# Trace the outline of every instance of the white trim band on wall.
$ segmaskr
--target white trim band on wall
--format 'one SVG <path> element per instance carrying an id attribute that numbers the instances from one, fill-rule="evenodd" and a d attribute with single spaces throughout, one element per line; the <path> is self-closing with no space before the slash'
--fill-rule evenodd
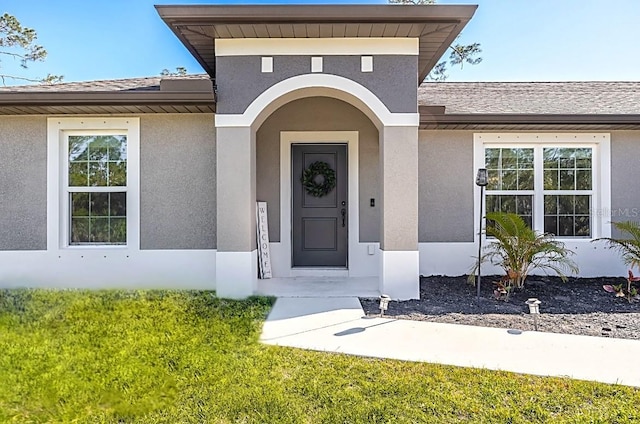
<path id="1" fill-rule="evenodd" d="M 262 38 L 226 39 L 215 39 L 216 57 L 232 56 L 279 55 L 419 55 L 419 38 L 398 38 L 384 37 L 354 38 L 344 37 L 342 38 L 274 38 L 266 39 Z"/>

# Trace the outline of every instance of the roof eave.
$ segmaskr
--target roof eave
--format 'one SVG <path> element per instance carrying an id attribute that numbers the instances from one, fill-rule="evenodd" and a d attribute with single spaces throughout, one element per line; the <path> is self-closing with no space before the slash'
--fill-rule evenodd
<path id="1" fill-rule="evenodd" d="M 456 25 L 434 54 L 418 71 L 418 85 L 423 81 L 473 16 L 478 5 L 386 5 L 209 5 L 155 5 L 156 10 L 165 23 L 211 77 L 215 79 L 215 63 L 204 58 L 201 53 L 181 31 L 181 26 L 204 26 L 224 24 L 257 24 L 292 23 L 296 24 L 315 23 L 443 23 Z"/>
<path id="2" fill-rule="evenodd" d="M 420 117 L 420 129 L 432 129 L 470 125 L 516 126 L 521 125 L 567 125 L 600 126 L 604 125 L 621 126 L 640 126 L 640 114 L 446 114 L 442 115 L 429 113 L 425 110 L 421 110 Z"/>
<path id="3" fill-rule="evenodd" d="M 312 22 L 391 22 L 403 22 L 420 21 L 426 19 L 459 20 L 470 20 L 477 9 L 477 5 L 430 5 L 425 8 L 412 5 L 188 5 L 155 5 L 156 10 L 165 22 L 180 22 L 192 24 L 205 23 L 236 23 L 295 22 L 299 23 Z"/>
<path id="4" fill-rule="evenodd" d="M 89 105 L 157 105 L 164 104 L 193 105 L 197 104 L 208 105 L 215 105 L 215 97 L 213 92 L 162 92 L 158 91 L 150 92 L 106 92 L 84 91 L 61 92 L 8 92 L 0 93 L 0 106 L 51 106 L 72 105 L 76 106 Z"/>

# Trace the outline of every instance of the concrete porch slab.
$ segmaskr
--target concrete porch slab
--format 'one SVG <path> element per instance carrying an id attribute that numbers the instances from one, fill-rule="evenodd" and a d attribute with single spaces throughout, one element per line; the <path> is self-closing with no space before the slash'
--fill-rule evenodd
<path id="1" fill-rule="evenodd" d="M 277 278 L 258 280 L 257 294 L 281 297 L 309 297 L 324 298 L 347 297 L 380 297 L 379 285 L 379 281 L 377 277 L 292 277 L 290 278 Z"/>
<path id="2" fill-rule="evenodd" d="M 365 318 L 357 298 L 279 298 L 264 325 L 261 342 L 269 344 L 371 357 L 427 362 L 546 376 L 555 376 L 640 387 L 640 369 L 627 366 L 640 356 L 640 341 L 536 332 L 523 332 L 505 329 L 378 318 Z"/>

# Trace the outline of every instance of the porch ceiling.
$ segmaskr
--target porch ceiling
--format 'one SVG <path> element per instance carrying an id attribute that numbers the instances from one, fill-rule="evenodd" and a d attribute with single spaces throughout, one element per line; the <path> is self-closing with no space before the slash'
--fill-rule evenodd
<path id="1" fill-rule="evenodd" d="M 425 5 L 421 6 L 385 5 L 195 5 L 186 6 L 170 5 L 166 6 L 155 6 L 160 16 L 209 74 L 215 79 L 215 39 L 254 38 L 324 38 L 381 37 L 419 37 L 419 83 L 423 80 L 473 15 L 477 5 Z"/>

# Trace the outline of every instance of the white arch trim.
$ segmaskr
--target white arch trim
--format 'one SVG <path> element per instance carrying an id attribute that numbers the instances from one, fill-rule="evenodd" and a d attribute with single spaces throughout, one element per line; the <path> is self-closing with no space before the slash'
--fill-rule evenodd
<path id="1" fill-rule="evenodd" d="M 328 96 L 348 102 L 366 114 L 379 129 L 385 126 L 419 126 L 419 113 L 392 113 L 388 109 L 376 95 L 360 84 L 344 77 L 326 74 L 306 74 L 289 78 L 278 83 L 266 90 L 252 102 L 242 114 L 216 114 L 216 127 L 259 127 L 266 118 L 279 107 L 293 100 L 305 97 L 316 96 Z"/>

